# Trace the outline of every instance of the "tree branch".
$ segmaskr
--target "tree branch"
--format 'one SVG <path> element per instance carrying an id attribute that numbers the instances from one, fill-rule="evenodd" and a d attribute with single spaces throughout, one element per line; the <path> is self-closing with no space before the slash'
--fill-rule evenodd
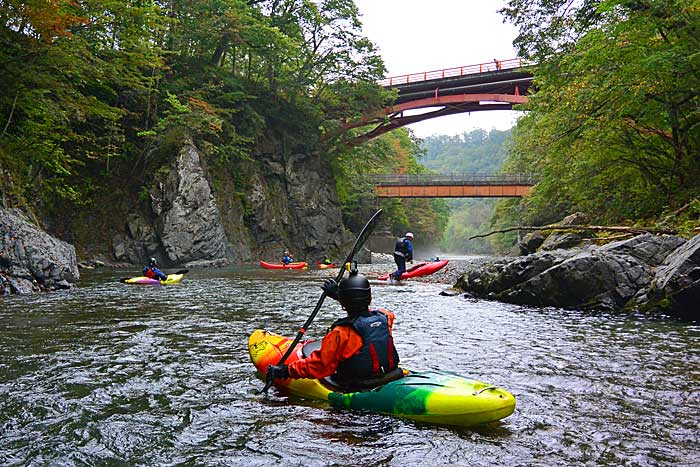
<path id="1" fill-rule="evenodd" d="M 571 231 L 580 230 L 595 231 L 626 232 L 638 234 L 649 233 L 664 234 L 668 234 L 672 235 L 678 232 L 672 229 L 656 228 L 633 227 L 621 226 L 605 226 L 583 225 L 570 225 L 566 226 L 556 225 L 550 225 L 548 226 L 517 226 L 493 231 L 483 234 L 469 237 L 469 239 L 483 238 L 498 233 L 503 233 L 520 230 L 533 231 L 544 231 L 548 230 L 557 231 Z"/>

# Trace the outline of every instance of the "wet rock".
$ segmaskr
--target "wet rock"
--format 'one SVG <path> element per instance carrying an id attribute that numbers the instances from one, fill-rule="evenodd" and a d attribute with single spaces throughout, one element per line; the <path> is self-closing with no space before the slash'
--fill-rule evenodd
<path id="1" fill-rule="evenodd" d="M 649 266 L 655 267 L 663 263 L 670 254 L 686 243 L 685 239 L 674 236 L 657 236 L 650 234 L 646 234 L 636 236 L 630 239 L 610 243 L 600 247 L 601 251 L 628 255 L 636 258 Z"/>
<path id="2" fill-rule="evenodd" d="M 700 299 L 700 235 L 689 241 L 673 236 L 656 236 L 648 234 L 598 247 L 592 246 L 586 249 L 575 248 L 566 250 L 542 251 L 522 257 L 510 259 L 502 258 L 468 270 L 461 275 L 454 286 L 477 297 L 525 305 L 612 311 L 630 309 L 661 312 L 686 319 L 700 319 L 699 307 Z"/>
<path id="3" fill-rule="evenodd" d="M 164 264 L 179 264 L 199 260 L 213 260 L 225 258 L 227 240 L 221 221 L 217 204 L 201 165 L 198 150 L 189 140 L 179 152 L 172 170 L 159 185 L 161 189 L 157 193 L 158 202 L 153 204 L 155 220 L 156 233 L 165 252 Z"/>
<path id="4" fill-rule="evenodd" d="M 649 285 L 652 277 L 650 268 L 631 256 L 607 254 L 599 251 L 584 252 L 560 262 L 528 279 L 505 290 L 497 295 L 498 299 L 513 303 L 540 306 L 605 310 L 613 311 L 621 308 L 641 289 Z"/>
<path id="5" fill-rule="evenodd" d="M 29 221 L 20 211 L 0 208 L 0 278 L 0 294 L 27 294 L 43 290 L 51 290 L 69 288 L 73 286 L 80 276 L 74 247 L 48 234 Z"/>
<path id="6" fill-rule="evenodd" d="M 540 231 L 534 231 L 525 236 L 523 240 L 518 244 L 519 252 L 520 255 L 527 255 L 535 253 L 544 242 L 547 236 Z"/>
<path id="7" fill-rule="evenodd" d="M 700 320 L 700 235 L 697 235 L 667 256 L 662 265 L 658 267 L 652 284 L 645 296 L 639 296 L 636 305 L 641 309 L 649 311 L 659 311 L 686 319 L 695 320 Z"/>
<path id="8" fill-rule="evenodd" d="M 446 296 L 450 297 L 459 295 L 463 292 L 461 290 L 454 288 L 450 288 L 442 291 L 438 294 L 442 296 Z"/>

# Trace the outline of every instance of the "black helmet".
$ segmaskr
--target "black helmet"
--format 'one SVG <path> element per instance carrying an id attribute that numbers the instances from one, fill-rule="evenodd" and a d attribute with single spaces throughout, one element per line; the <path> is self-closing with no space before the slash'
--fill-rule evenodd
<path id="1" fill-rule="evenodd" d="M 366 312 L 371 301 L 371 290 L 369 282 L 365 276 L 358 274 L 356 270 L 352 270 L 349 276 L 341 281 L 338 290 L 338 297 L 339 301 L 345 310 L 349 313 L 357 313 Z"/>
<path id="2" fill-rule="evenodd" d="M 152 257 L 152 258 L 149 259 L 149 266 L 157 266 L 158 264 L 157 259 Z"/>

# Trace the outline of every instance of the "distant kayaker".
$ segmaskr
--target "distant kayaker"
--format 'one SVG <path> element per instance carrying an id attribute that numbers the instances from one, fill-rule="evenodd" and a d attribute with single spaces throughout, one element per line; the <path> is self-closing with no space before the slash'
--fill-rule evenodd
<path id="1" fill-rule="evenodd" d="M 348 277 L 342 280 L 339 285 L 334 279 L 325 280 L 322 288 L 328 296 L 338 301 L 349 315 L 334 322 L 327 335 L 323 338 L 320 349 L 314 350 L 308 357 L 295 361 L 288 365 L 269 365 L 266 377 L 268 380 L 292 378 L 321 379 L 332 375 L 332 381 L 346 390 L 362 390 L 378 386 L 403 376 L 402 370 L 398 367 L 399 357 L 393 343 L 392 330 L 395 315 L 390 311 L 382 308 L 370 309 L 371 291 L 369 282 L 365 276 L 358 274 L 354 268 Z"/>
<path id="2" fill-rule="evenodd" d="M 287 265 L 293 262 L 293 255 L 292 255 L 287 251 L 285 251 L 282 259 L 282 263 L 285 265 Z"/>
<path id="3" fill-rule="evenodd" d="M 391 278 L 395 280 L 400 280 L 401 276 L 406 270 L 406 261 L 413 262 L 413 247 L 412 242 L 414 238 L 412 232 L 407 232 L 404 236 L 398 239 L 395 244 L 395 250 L 393 254 L 394 260 L 397 266 L 397 270 L 391 274 Z"/>
<path id="4" fill-rule="evenodd" d="M 158 267 L 158 263 L 156 258 L 150 258 L 148 266 L 144 266 L 143 273 L 145 276 L 153 279 L 166 280 L 168 276 L 162 272 Z"/>
<path id="5" fill-rule="evenodd" d="M 321 264 L 328 265 L 333 264 L 328 256 L 324 256 L 324 258 Z"/>

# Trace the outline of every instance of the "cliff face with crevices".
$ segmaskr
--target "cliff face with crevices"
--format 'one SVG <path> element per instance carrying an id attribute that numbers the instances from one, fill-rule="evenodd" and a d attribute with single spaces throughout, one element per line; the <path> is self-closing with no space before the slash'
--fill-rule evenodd
<path id="1" fill-rule="evenodd" d="M 259 259 L 278 260 L 284 250 L 289 250 L 300 260 L 314 261 L 326 253 L 334 255 L 349 238 L 343 226 L 334 182 L 328 165 L 318 153 L 298 151 L 287 154 L 277 142 L 269 138 L 257 146 L 250 159 L 212 167 L 191 140 L 187 140 L 161 169 L 148 189 L 148 199 L 130 211 L 113 237 L 111 251 L 102 252 L 116 262 L 140 263 L 152 255 L 164 265 L 206 266 L 255 261 Z"/>
<path id="2" fill-rule="evenodd" d="M 285 249 L 292 252 L 296 259 L 314 262 L 325 254 L 340 258 L 352 237 L 344 228 L 334 183 L 328 163 L 321 155 L 300 146 L 289 152 L 274 138 L 264 138 L 248 159 L 212 164 L 189 137 L 162 161 L 145 187 L 114 176 L 115 191 L 107 194 L 122 202 L 111 205 L 100 201 L 79 211 L 66 208 L 59 211 L 61 215 L 42 219 L 53 235 L 49 235 L 17 212 L 3 209 L 0 225 L 1 293 L 25 293 L 71 287 L 79 278 L 78 263 L 96 260 L 107 263 L 141 265 L 150 257 L 156 257 L 163 266 L 210 267 L 260 260 L 278 261 Z M 56 237 L 65 237 L 72 242 L 68 243 Z"/>
<path id="3" fill-rule="evenodd" d="M 10 294 L 28 294 L 36 292 L 71 288 L 80 276 L 74 247 L 45 233 L 20 212 L 0 207 L 0 296 Z"/>

